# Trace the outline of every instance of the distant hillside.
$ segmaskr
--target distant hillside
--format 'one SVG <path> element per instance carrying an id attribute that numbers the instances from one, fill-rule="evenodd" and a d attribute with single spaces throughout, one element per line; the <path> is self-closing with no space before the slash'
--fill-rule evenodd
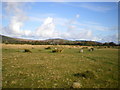
<path id="1" fill-rule="evenodd" d="M 29 42 L 34 42 L 34 40 L 23 39 L 19 38 L 14 38 L 2 35 L 0 35 L 0 36 L 2 39 L 2 43 L 11 44 L 25 44 L 23 43 L 27 44 Z"/>
<path id="2" fill-rule="evenodd" d="M 80 41 L 80 40 L 73 41 L 61 39 L 54 39 L 40 40 L 30 40 L 26 39 L 14 38 L 2 35 L 0 35 L 1 38 L 2 36 L 2 43 L 9 44 L 25 44 L 40 45 L 81 45 L 85 46 L 83 45 L 88 46 L 99 46 L 97 45 L 101 46 L 105 46 L 103 45 L 108 46 L 115 46 L 116 44 L 112 42 L 107 43 L 103 43 L 92 41 L 84 41 L 86 40 L 82 41 L 84 40 Z"/>
<path id="3" fill-rule="evenodd" d="M 17 41 L 17 39 L 5 36 L 1 35 L 0 36 L 2 39 L 2 43 L 7 43 L 15 41 Z"/>
<path id="4" fill-rule="evenodd" d="M 31 41 L 27 39 L 16 38 L 8 37 L 9 36 L 0 35 L 1 38 L 2 36 L 2 40 L 5 41 L 14 41 L 12 40 L 19 41 Z"/>

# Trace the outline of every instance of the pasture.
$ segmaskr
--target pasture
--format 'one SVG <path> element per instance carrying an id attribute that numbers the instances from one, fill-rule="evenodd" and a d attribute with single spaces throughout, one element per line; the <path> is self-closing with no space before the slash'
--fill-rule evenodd
<path id="1" fill-rule="evenodd" d="M 83 53 L 79 53 L 79 51 L 81 47 L 79 46 L 75 46 L 61 45 L 62 46 L 56 45 L 14 45 L 6 44 L 8 45 L 3 44 L 2 47 L 2 76 L 3 80 L 2 82 L 3 88 L 71 88 L 73 82 L 78 82 L 81 86 L 79 87 L 84 88 L 114 88 L 118 87 L 118 66 L 119 68 L 118 61 L 118 49 L 112 48 L 102 48 L 96 49 L 95 47 L 95 50 L 91 52 L 87 49 L 85 48 Z M 55 48 L 59 48 L 64 50 L 61 52 L 56 53 L 52 53 L 52 49 L 54 49 Z M 23 52 L 24 49 L 28 49 L 32 52 Z M 44 49 L 48 47 L 52 47 L 47 49 Z"/>

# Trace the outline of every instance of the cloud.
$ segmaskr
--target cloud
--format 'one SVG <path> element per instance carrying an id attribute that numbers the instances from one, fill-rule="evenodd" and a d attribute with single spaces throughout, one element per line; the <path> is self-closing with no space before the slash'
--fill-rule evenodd
<path id="1" fill-rule="evenodd" d="M 49 16 L 45 18 L 37 17 L 30 17 L 26 15 L 26 11 L 24 9 L 25 4 L 23 3 L 13 3 L 7 2 L 4 8 L 5 8 L 7 14 L 5 15 L 9 17 L 10 17 L 9 23 L 8 26 L 2 28 L 2 34 L 17 37 L 27 38 L 36 39 L 41 39 L 58 38 L 78 40 L 89 40 L 100 41 L 101 39 L 104 40 L 108 40 L 101 37 L 95 36 L 93 30 L 99 30 L 103 31 L 114 30 L 117 28 L 115 27 L 105 27 L 101 25 L 98 24 L 100 23 L 92 22 L 87 22 L 83 23 L 81 22 L 77 22 L 77 19 L 75 18 L 80 18 L 80 15 L 78 14 L 76 14 L 74 18 L 70 19 L 57 17 L 52 17 L 48 15 Z M 29 20 L 30 22 L 31 20 L 36 21 L 42 23 L 34 30 L 27 30 L 21 28 L 24 27 L 25 22 Z M 57 28 L 57 26 L 61 27 L 62 28 Z M 110 38 L 110 40 L 113 40 L 113 38 Z M 64 29 L 64 30 L 61 29 L 65 28 Z M 112 37 L 111 35 L 110 37 Z"/>
<path id="2" fill-rule="evenodd" d="M 118 30 L 117 26 L 113 26 L 109 27 L 100 25 L 94 25 L 96 26 L 92 25 L 90 26 L 89 24 L 88 28 L 90 28 L 94 30 L 105 31 L 117 31 Z"/>
<path id="3" fill-rule="evenodd" d="M 79 18 L 81 16 L 78 14 L 77 13 L 76 18 Z"/>
<path id="4" fill-rule="evenodd" d="M 36 17 L 29 16 L 29 20 L 32 21 L 39 22 L 43 22 L 44 20 L 44 18 Z"/>
<path id="5" fill-rule="evenodd" d="M 44 20 L 44 21 L 42 25 L 40 27 L 39 26 L 35 32 L 37 36 L 37 37 L 46 38 L 55 38 L 59 35 L 58 34 L 55 29 L 55 25 L 53 19 L 54 18 L 48 17 Z"/>
<path id="6" fill-rule="evenodd" d="M 51 38 L 55 36 L 56 36 L 57 33 L 55 31 L 55 26 L 53 22 L 53 18 L 49 17 L 44 20 L 45 19 L 40 19 L 40 17 L 38 21 L 42 21 L 41 22 L 43 21 L 43 24 L 39 26 L 36 30 L 33 31 L 29 30 L 23 30 L 22 27 L 23 27 L 26 20 L 28 20 L 29 17 L 26 14 L 25 10 L 23 9 L 24 5 L 24 3 L 20 3 L 16 2 L 12 3 L 11 2 L 8 2 L 4 3 L 5 5 L 4 9 L 6 10 L 6 15 L 9 15 L 10 18 L 8 26 L 4 27 L 3 26 L 2 33 L 6 35 L 10 35 L 16 37 L 31 37 L 35 36 L 33 37 L 46 38 Z M 39 18 L 34 18 L 32 17 L 31 19 L 37 20 Z"/>
<path id="7" fill-rule="evenodd" d="M 65 24 L 67 28 L 67 31 L 61 34 L 61 37 L 66 39 L 70 39 L 77 40 L 75 39 L 80 40 L 97 40 L 98 38 L 97 37 L 93 35 L 93 31 L 90 29 L 88 29 L 80 27 L 77 26 L 76 21 L 75 19 L 70 19 L 72 20 L 67 20 L 69 21 Z"/>
<path id="8" fill-rule="evenodd" d="M 25 13 L 22 7 L 24 6 L 24 3 L 12 2 L 13 3 L 9 2 L 5 2 L 7 3 L 3 3 L 4 8 L 3 6 L 4 10 L 5 8 L 6 14 L 13 16 L 12 15 L 19 17 L 21 16 L 21 17 L 26 15 L 25 14 Z M 24 18 L 25 17 L 23 17 L 23 18 Z M 22 18 L 22 20 L 23 20 L 23 19 Z"/>
<path id="9" fill-rule="evenodd" d="M 93 11 L 101 12 L 105 12 L 111 10 L 113 8 L 106 6 L 102 6 L 90 4 L 86 3 L 88 4 L 82 4 L 79 6 Z"/>
<path id="10" fill-rule="evenodd" d="M 5 26 L 3 30 L 5 30 L 2 32 L 9 35 L 10 34 L 14 36 L 21 36 L 22 33 L 23 35 L 27 33 L 23 33 L 26 31 L 21 30 L 21 28 L 24 24 L 24 22 L 29 18 L 25 15 L 25 11 L 24 13 L 22 6 L 23 8 L 23 4 L 16 2 L 13 3 L 7 2 L 3 4 L 5 4 L 5 7 L 4 7 L 6 11 L 6 15 L 10 17 L 9 25 L 6 27 Z"/>
<path id="11" fill-rule="evenodd" d="M 105 26 L 97 22 L 90 21 L 86 21 L 82 22 L 75 21 L 74 24 L 78 25 L 76 26 L 81 26 L 87 29 L 90 29 L 98 31 L 117 31 L 118 30 L 118 26 L 117 25 L 115 26 Z"/>
<path id="12" fill-rule="evenodd" d="M 91 2 L 87 3 L 82 2 L 77 4 L 75 3 L 70 3 L 66 2 L 64 3 L 63 4 L 74 7 L 81 8 L 90 9 L 88 10 L 99 12 L 105 12 L 109 11 L 113 9 L 114 8 L 108 5 L 100 5 L 94 2 L 95 3 L 89 3 Z M 116 6 L 117 8 L 117 3 Z"/>
<path id="13" fill-rule="evenodd" d="M 118 34 L 111 34 L 113 35 L 108 35 L 103 37 L 101 40 L 103 42 L 112 42 L 119 43 L 119 39 L 118 41 L 119 37 L 118 39 Z"/>

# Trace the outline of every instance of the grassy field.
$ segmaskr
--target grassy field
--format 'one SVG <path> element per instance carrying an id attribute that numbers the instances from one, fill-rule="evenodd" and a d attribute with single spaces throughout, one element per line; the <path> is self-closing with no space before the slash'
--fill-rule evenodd
<path id="1" fill-rule="evenodd" d="M 79 48 L 81 47 L 69 46 L 51 46 L 49 47 L 55 48 L 55 47 L 64 49 L 64 51 L 60 53 L 53 53 L 52 54 L 51 49 L 46 49 L 44 48 L 49 46 L 40 45 L 42 46 L 36 45 L 11 45 L 7 44 L 9 45 L 3 45 L 2 50 L 2 74 L 3 79 L 2 84 L 3 84 L 3 88 L 70 88 L 74 81 L 75 81 L 81 84 L 81 88 L 114 88 L 118 87 L 118 49 L 110 48 L 104 48 L 96 49 L 92 52 L 90 52 L 86 49 L 85 48 L 83 53 L 79 53 Z M 22 52 L 23 49 L 28 49 L 32 52 L 31 53 L 27 52 Z"/>

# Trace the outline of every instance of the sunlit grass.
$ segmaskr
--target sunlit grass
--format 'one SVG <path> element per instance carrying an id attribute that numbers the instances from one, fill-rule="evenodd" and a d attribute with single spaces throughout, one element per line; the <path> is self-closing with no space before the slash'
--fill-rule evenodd
<path id="1" fill-rule="evenodd" d="M 119 50 L 110 48 L 111 49 L 96 49 L 95 51 L 91 52 L 90 52 L 86 49 L 85 48 L 83 53 L 79 53 L 79 47 L 75 48 L 71 47 L 72 48 L 65 47 L 61 47 L 64 48 L 64 51 L 60 53 L 52 53 L 51 50 L 59 46 L 52 46 L 51 45 L 52 49 L 45 49 L 45 46 L 41 47 L 37 46 L 38 47 L 33 46 L 31 46 L 35 48 L 28 47 L 26 46 L 17 47 L 17 45 L 14 47 L 8 45 L 3 47 L 2 60 L 3 58 L 2 65 L 3 83 L 3 87 L 6 88 L 16 88 L 14 87 L 21 88 L 70 88 L 74 81 L 76 81 L 80 83 L 82 88 L 107 88 L 109 87 L 114 88 L 118 86 L 118 51 Z M 79 73 L 83 73 L 87 71 L 90 71 L 95 76 L 92 78 L 85 78 L 84 76 L 76 77 L 75 74 Z M 26 47 L 32 52 L 28 53 L 20 52 L 20 50 L 26 49 Z M 61 48 L 60 45 L 59 48 Z"/>

